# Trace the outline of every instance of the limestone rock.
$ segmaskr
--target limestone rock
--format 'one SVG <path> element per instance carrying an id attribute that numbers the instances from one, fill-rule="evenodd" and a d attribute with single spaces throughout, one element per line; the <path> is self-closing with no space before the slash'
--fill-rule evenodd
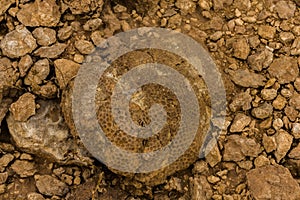
<path id="1" fill-rule="evenodd" d="M 48 196 L 55 196 L 53 195 L 61 196 L 65 195 L 69 190 L 68 186 L 66 184 L 59 180 L 51 176 L 47 175 L 35 175 L 34 177 L 36 182 L 36 186 L 40 193 L 41 193 Z"/>
<path id="2" fill-rule="evenodd" d="M 260 86 L 263 86 L 265 81 L 266 81 L 265 77 L 263 75 L 252 72 L 246 69 L 238 69 L 238 70 L 231 72 L 230 73 L 232 81 L 236 84 L 243 87 L 251 87 L 256 88 Z"/>
<path id="3" fill-rule="evenodd" d="M 56 26 L 59 22 L 61 15 L 59 8 L 59 6 L 57 5 L 55 0 L 37 0 L 32 3 L 26 4 L 25 4 L 17 14 L 17 17 L 20 22 L 26 26 L 36 27 L 38 26 L 42 26 L 51 27 Z"/>
<path id="4" fill-rule="evenodd" d="M 23 122 L 27 120 L 32 116 L 35 115 L 35 111 L 36 107 L 35 102 L 35 96 L 29 93 L 25 93 L 14 103 L 11 105 L 10 109 L 9 109 L 11 113 L 14 120 L 21 122 Z"/>
<path id="5" fill-rule="evenodd" d="M 279 162 L 284 158 L 290 149 L 293 141 L 293 136 L 291 135 L 287 132 L 282 129 L 276 133 L 275 138 L 277 146 L 275 153 L 276 161 Z"/>
<path id="6" fill-rule="evenodd" d="M 251 193 L 256 200 L 274 199 L 289 200 L 296 200 L 300 199 L 300 189 L 299 185 L 296 180 L 294 180 L 291 174 L 288 169 L 279 165 L 274 166 L 268 165 L 263 167 L 254 169 L 247 173 L 247 182 Z"/>
<path id="7" fill-rule="evenodd" d="M 62 43 L 57 43 L 53 45 L 48 47 L 41 47 L 34 52 L 34 54 L 43 58 L 56 58 L 64 52 L 67 46 L 66 44 Z"/>
<path id="8" fill-rule="evenodd" d="M 64 59 L 59 59 L 54 61 L 55 71 L 58 82 L 61 89 L 65 88 L 70 81 L 70 80 L 74 78 L 78 71 L 80 66 L 79 64 L 74 62 L 70 60 Z"/>
<path id="9" fill-rule="evenodd" d="M 6 34 L 3 40 L 1 40 L 0 46 L 2 50 L 3 54 L 11 58 L 17 58 L 26 55 L 27 53 L 31 53 L 37 46 L 35 38 L 32 35 L 24 26 L 17 26 L 15 30 L 10 32 Z"/>
<path id="10" fill-rule="evenodd" d="M 251 120 L 251 117 L 248 116 L 242 113 L 238 113 L 235 117 L 230 128 L 230 132 L 242 132 L 245 127 L 250 124 Z"/>

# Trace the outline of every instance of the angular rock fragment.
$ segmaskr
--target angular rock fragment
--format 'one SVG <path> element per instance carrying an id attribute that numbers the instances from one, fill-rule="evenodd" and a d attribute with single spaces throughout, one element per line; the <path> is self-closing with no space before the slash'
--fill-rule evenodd
<path id="1" fill-rule="evenodd" d="M 33 176 L 36 172 L 37 171 L 35 167 L 33 162 L 17 160 L 11 165 L 13 166 L 11 166 L 14 171 L 19 175 L 24 178 L 25 177 Z"/>
<path id="2" fill-rule="evenodd" d="M 251 120 L 251 117 L 248 116 L 242 113 L 238 113 L 235 117 L 230 128 L 230 132 L 242 132 L 245 127 L 250 124 Z"/>
<path id="3" fill-rule="evenodd" d="M 40 28 L 36 28 L 32 33 L 35 38 L 36 38 L 38 44 L 42 46 L 48 46 L 56 42 L 56 31 L 52 29 L 48 28 L 44 28 L 38 27 Z"/>
<path id="4" fill-rule="evenodd" d="M 62 1 L 71 9 L 72 14 L 81 14 L 91 12 L 96 10 L 97 8 L 99 12 L 101 12 L 104 2 L 103 0 L 67 0 Z"/>
<path id="5" fill-rule="evenodd" d="M 13 3 L 15 3 L 15 0 L 0 0 L 0 6 L 1 4 L 0 9 L 0 16 L 4 14 Z"/>
<path id="6" fill-rule="evenodd" d="M 247 92 L 242 92 L 234 96 L 233 101 L 230 103 L 229 107 L 232 112 L 235 112 L 241 110 L 245 111 L 251 109 L 251 104 L 252 98 L 249 92 L 250 91 L 245 91 Z"/>
<path id="7" fill-rule="evenodd" d="M 50 68 L 49 61 L 46 59 L 41 59 L 43 60 L 38 60 L 30 70 L 24 80 L 24 83 L 27 85 L 31 85 L 33 86 L 41 84 L 47 77 L 48 76 L 50 72 Z"/>
<path id="8" fill-rule="evenodd" d="M 34 54 L 42 58 L 56 58 L 62 54 L 65 50 L 67 46 L 66 44 L 62 43 L 57 43 L 53 45 L 48 47 L 41 47 L 34 52 Z"/>
<path id="9" fill-rule="evenodd" d="M 68 186 L 66 184 L 59 180 L 49 175 L 35 175 L 34 178 L 36 182 L 36 186 L 40 193 L 41 193 L 48 196 L 55 196 L 53 195 L 61 196 L 65 195 L 69 190 Z"/>
<path id="10" fill-rule="evenodd" d="M 233 43 L 233 50 L 234 48 L 233 56 L 237 58 L 245 60 L 248 56 L 250 52 L 250 49 L 247 39 L 243 37 L 244 38 L 241 38 L 237 39 L 237 41 Z"/>
<path id="11" fill-rule="evenodd" d="M 263 75 L 252 72 L 246 69 L 238 69 L 238 70 L 231 72 L 230 73 L 232 81 L 236 84 L 243 87 L 249 87 L 258 88 L 259 86 L 263 86 L 266 79 Z"/>
<path id="12" fill-rule="evenodd" d="M 293 17 L 295 13 L 296 9 L 296 5 L 291 1 L 287 0 L 282 0 L 277 3 L 276 2 L 275 9 L 278 15 L 281 19 L 289 19 Z"/>
<path id="13" fill-rule="evenodd" d="M 64 59 L 57 59 L 59 60 L 55 60 L 54 62 L 56 77 L 58 81 L 59 85 L 61 89 L 65 88 L 70 81 L 71 80 L 75 77 L 79 69 L 80 65 L 70 60 Z"/>
<path id="14" fill-rule="evenodd" d="M 249 56 L 248 58 L 248 62 L 251 68 L 256 71 L 262 71 L 262 69 L 269 67 L 273 60 L 273 54 L 270 50 L 266 49 L 261 52 L 259 52 Z"/>
<path id="15" fill-rule="evenodd" d="M 25 76 L 27 72 L 33 64 L 33 61 L 30 55 L 26 54 L 28 55 L 23 56 L 20 60 L 18 64 L 18 67 L 20 72 L 20 76 L 23 77 Z"/>
<path id="16" fill-rule="evenodd" d="M 9 109 L 12 115 L 13 119 L 19 122 L 23 122 L 27 120 L 32 116 L 35 115 L 35 111 L 36 107 L 35 102 L 35 96 L 29 93 L 25 93 L 14 103 L 11 105 L 10 109 Z"/>
<path id="17" fill-rule="evenodd" d="M 258 35 L 265 39 L 273 39 L 275 36 L 276 32 L 276 28 L 271 26 L 265 25 L 261 25 L 258 29 Z"/>
<path id="18" fill-rule="evenodd" d="M 293 136 L 289 134 L 289 133 L 282 129 L 275 134 L 275 138 L 277 146 L 277 147 L 274 154 L 275 154 L 276 160 L 279 163 L 286 155 L 290 149 L 293 141 Z"/>
<path id="19" fill-rule="evenodd" d="M 263 119 L 267 118 L 272 115 L 273 111 L 273 109 L 272 105 L 268 104 L 269 103 L 265 103 L 263 104 L 258 107 L 252 109 L 251 114 L 255 117 L 259 119 Z"/>
<path id="20" fill-rule="evenodd" d="M 75 46 L 78 51 L 82 54 L 91 54 L 95 49 L 94 45 L 89 41 L 85 40 L 79 40 L 75 42 Z"/>
<path id="21" fill-rule="evenodd" d="M 205 176 L 201 175 L 203 176 L 195 176 L 195 177 L 190 179 L 190 185 L 191 191 L 190 189 L 191 200 L 206 199 L 211 199 L 213 193 L 212 189 Z"/>

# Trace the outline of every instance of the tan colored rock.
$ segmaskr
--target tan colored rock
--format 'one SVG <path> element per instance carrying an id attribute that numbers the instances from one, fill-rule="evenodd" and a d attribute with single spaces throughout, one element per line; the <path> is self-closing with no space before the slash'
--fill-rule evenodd
<path id="1" fill-rule="evenodd" d="M 271 77 L 273 77 L 277 78 L 278 82 L 281 84 L 289 83 L 294 81 L 298 75 L 299 71 L 297 60 L 298 59 L 296 59 L 292 57 L 285 56 L 275 59 L 268 69 L 268 71 Z"/>
<path id="2" fill-rule="evenodd" d="M 234 57 L 245 60 L 246 59 L 247 59 L 250 52 L 250 49 L 247 39 L 243 37 L 244 38 L 241 38 L 237 39 L 237 41 L 233 43 L 233 51 L 234 49 L 233 55 Z"/>
<path id="3" fill-rule="evenodd" d="M 293 141 L 293 136 L 289 134 L 289 133 L 282 129 L 276 132 L 278 133 L 275 134 L 275 138 L 277 146 L 277 147 L 274 154 L 278 163 L 284 158 L 290 149 Z"/>
<path id="4" fill-rule="evenodd" d="M 290 105 L 295 108 L 295 109 L 300 110 L 300 94 L 296 92 L 295 92 L 291 98 L 289 102 L 289 106 Z"/>
<path id="5" fill-rule="evenodd" d="M 5 35 L 4 39 L 1 40 L 0 46 L 2 50 L 3 54 L 11 58 L 17 58 L 25 55 L 32 52 L 37 46 L 35 38 L 32 35 L 24 26 L 17 26 L 15 30 L 10 32 L 9 33 Z"/>
<path id="6" fill-rule="evenodd" d="M 299 144 L 294 148 L 293 148 L 289 154 L 288 153 L 289 158 L 300 160 L 300 144 Z"/>
<path id="7" fill-rule="evenodd" d="M 259 25 L 258 31 L 258 35 L 265 39 L 273 39 L 275 36 L 276 32 L 276 28 L 271 26 L 265 25 L 261 25 L 260 27 Z"/>
<path id="8" fill-rule="evenodd" d="M 230 72 L 231 80 L 236 84 L 243 87 L 251 87 L 256 88 L 260 86 L 263 86 L 266 79 L 263 75 L 252 72 L 246 69 L 238 69 L 238 70 Z"/>
<path id="9" fill-rule="evenodd" d="M 29 193 L 27 196 L 27 200 L 45 200 L 45 199 L 42 195 L 38 193 L 32 192 L 33 193 Z"/>
<path id="10" fill-rule="evenodd" d="M 12 154 L 9 153 L 7 154 L 2 155 L 1 159 L 0 157 L 0 172 L 4 172 L 5 169 L 9 164 L 10 163 L 14 160 L 14 156 Z"/>
<path id="11" fill-rule="evenodd" d="M 256 168 L 264 166 L 271 164 L 270 163 L 269 159 L 265 156 L 263 155 L 258 156 L 254 161 L 254 164 Z"/>
<path id="12" fill-rule="evenodd" d="M 277 3 L 276 4 L 274 8 L 278 15 L 281 19 L 289 19 L 293 17 L 295 13 L 296 9 L 296 5 L 291 1 L 287 0 L 282 0 Z"/>
<path id="13" fill-rule="evenodd" d="M 24 83 L 27 85 L 35 86 L 40 84 L 46 79 L 50 72 L 50 65 L 48 59 L 41 59 L 43 60 L 39 60 L 32 66 L 24 80 Z"/>
<path id="14" fill-rule="evenodd" d="M 253 116 L 259 119 L 263 119 L 267 118 L 272 115 L 273 111 L 273 109 L 272 105 L 271 105 L 267 103 L 264 103 L 258 107 L 252 109 L 251 113 L 252 115 Z"/>
<path id="15" fill-rule="evenodd" d="M 17 17 L 20 22 L 26 26 L 36 27 L 39 26 L 53 27 L 57 25 L 59 22 L 61 15 L 59 8 L 59 6 L 57 5 L 55 0 L 37 0 L 32 3 L 26 4 L 25 4 L 17 14 Z"/>
<path id="16" fill-rule="evenodd" d="M 55 196 L 53 195 L 61 196 L 65 195 L 69 190 L 68 186 L 66 184 L 59 180 L 51 176 L 47 175 L 35 175 L 34 178 L 36 182 L 36 186 L 40 193 L 41 193 L 48 196 Z"/>
<path id="17" fill-rule="evenodd" d="M 71 37 L 72 33 L 73 35 L 73 30 L 72 26 L 68 26 L 64 27 L 58 30 L 57 37 L 58 35 L 59 40 L 64 41 Z"/>
<path id="18" fill-rule="evenodd" d="M 75 46 L 78 51 L 82 54 L 92 54 L 90 53 L 94 52 L 95 48 L 93 44 L 89 41 L 85 40 L 79 40 L 75 42 Z"/>
<path id="19" fill-rule="evenodd" d="M 268 165 L 266 166 L 254 169 L 247 173 L 247 182 L 251 193 L 256 200 L 276 199 L 287 200 L 296 200 L 300 199 L 300 189 L 299 185 L 296 180 L 294 180 L 289 170 L 286 168 L 279 165 L 274 166 L 272 165 Z"/>
<path id="20" fill-rule="evenodd" d="M 15 4 L 15 0 L 0 0 L 0 6 L 1 4 L 0 9 L 0 16 L 4 14 L 9 8 L 14 2 Z"/>
<path id="21" fill-rule="evenodd" d="M 182 15 L 185 15 L 194 13 L 196 9 L 196 3 L 194 1 L 190 0 L 177 0 L 175 4 L 176 7 L 179 8 Z"/>
<path id="22" fill-rule="evenodd" d="M 26 54 L 28 55 L 26 55 L 22 57 L 21 58 L 18 64 L 18 67 L 20 72 L 20 76 L 22 77 L 26 76 L 27 73 L 30 68 L 33 64 L 33 61 L 30 55 Z"/>
<path id="23" fill-rule="evenodd" d="M 245 111 L 251 109 L 251 104 L 252 98 L 250 94 L 249 90 L 245 92 L 242 92 L 234 96 L 233 100 L 230 104 L 229 107 L 232 112 L 235 112 L 241 110 Z"/>
<path id="24" fill-rule="evenodd" d="M 63 1 L 70 9 L 73 15 L 74 14 L 81 14 L 91 12 L 96 10 L 97 8 L 99 12 L 101 12 L 104 2 L 103 0 L 63 0 Z"/>
<path id="25" fill-rule="evenodd" d="M 27 121 L 31 116 L 35 115 L 35 111 L 36 107 L 35 102 L 35 96 L 29 93 L 25 93 L 14 103 L 11 105 L 10 109 L 9 109 L 13 116 L 14 120 L 22 122 Z"/>
<path id="26" fill-rule="evenodd" d="M 14 170 L 12 171 L 14 171 L 23 178 L 26 177 L 28 177 L 33 176 L 36 172 L 37 171 L 35 167 L 33 162 L 17 160 L 12 164 L 11 168 Z"/>
<path id="27" fill-rule="evenodd" d="M 207 199 L 211 199 L 213 192 L 211 187 L 206 178 L 206 176 L 201 175 L 199 176 L 195 176 L 194 178 L 190 178 L 190 184 L 189 184 L 191 189 L 190 190 L 191 200 Z"/>
<path id="28" fill-rule="evenodd" d="M 287 104 L 287 100 L 281 95 L 278 95 L 274 101 L 273 101 L 272 105 L 275 109 L 280 110 L 282 110 L 285 106 Z"/>
<path id="29" fill-rule="evenodd" d="M 56 41 L 56 31 L 52 29 L 48 28 L 44 28 L 41 27 L 37 28 L 32 32 L 33 35 L 36 39 L 38 44 L 42 46 L 48 46 L 55 43 Z"/>
<path id="30" fill-rule="evenodd" d="M 224 146 L 224 151 L 223 160 L 226 161 L 239 161 L 243 160 L 247 156 L 253 157 L 257 157 L 258 155 L 261 151 L 260 145 L 253 139 L 247 138 L 243 136 L 237 135 L 231 135 L 227 137 L 227 141 Z"/>
<path id="31" fill-rule="evenodd" d="M 267 153 L 269 153 L 275 150 L 276 150 L 277 146 L 276 140 L 274 136 L 268 136 L 265 134 L 264 133 L 262 142 L 265 149 Z"/>
<path id="32" fill-rule="evenodd" d="M 70 60 L 64 59 L 59 59 L 54 61 L 55 71 L 58 82 L 61 89 L 65 88 L 70 81 L 72 79 L 75 77 L 80 67 L 80 65 Z"/>
<path id="33" fill-rule="evenodd" d="M 245 127 L 249 125 L 251 121 L 251 117 L 248 116 L 242 113 L 238 113 L 235 117 L 230 128 L 230 132 L 242 132 Z"/>
<path id="34" fill-rule="evenodd" d="M 292 126 L 292 132 L 291 130 L 292 135 L 296 138 L 294 139 L 300 139 L 300 123 L 293 123 Z"/>
<path id="35" fill-rule="evenodd" d="M 65 50 L 67 47 L 67 45 L 63 43 L 57 43 L 53 45 L 48 47 L 41 47 L 34 52 L 34 55 L 36 55 L 42 58 L 56 58 L 60 56 Z"/>
<path id="36" fill-rule="evenodd" d="M 213 142 L 210 142 L 213 146 L 210 151 L 205 157 L 206 160 L 211 167 L 217 166 L 216 165 L 220 162 L 221 162 L 222 157 L 216 141 L 211 141 Z M 209 143 L 208 146 L 210 145 Z"/>
<path id="37" fill-rule="evenodd" d="M 264 89 L 261 91 L 261 95 L 262 99 L 267 100 L 267 101 L 275 99 L 277 95 L 277 90 L 273 89 Z"/>
<path id="38" fill-rule="evenodd" d="M 273 59 L 273 54 L 270 50 L 266 49 L 261 52 L 259 52 L 249 56 L 247 61 L 252 69 L 256 71 L 261 71 L 266 68 L 272 63 Z"/>

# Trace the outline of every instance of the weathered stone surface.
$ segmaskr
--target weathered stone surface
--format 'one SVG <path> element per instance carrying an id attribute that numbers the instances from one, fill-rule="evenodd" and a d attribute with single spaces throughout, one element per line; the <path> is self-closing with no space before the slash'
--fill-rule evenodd
<path id="1" fill-rule="evenodd" d="M 30 93 L 25 93 L 14 103 L 11 105 L 10 109 L 9 109 L 11 113 L 14 120 L 21 122 L 23 122 L 27 120 L 32 116 L 35 115 L 35 111 L 36 107 L 35 102 L 35 96 Z"/>
<path id="2" fill-rule="evenodd" d="M 179 8 L 182 14 L 182 15 L 191 14 L 195 12 L 196 8 L 196 3 L 194 1 L 190 0 L 177 0 L 175 4 L 176 7 Z"/>
<path id="3" fill-rule="evenodd" d="M 0 159 L 0 172 L 4 172 L 5 169 L 9 164 L 11 162 L 14 160 L 14 156 L 11 154 L 4 154 Z"/>
<path id="4" fill-rule="evenodd" d="M 258 31 L 258 35 L 265 39 L 273 39 L 275 36 L 276 32 L 276 28 L 271 26 L 265 25 L 261 25 L 260 27 L 259 25 Z"/>
<path id="5" fill-rule="evenodd" d="M 245 111 L 251 109 L 251 104 L 252 98 L 249 92 L 250 91 L 245 91 L 247 92 L 242 92 L 234 96 L 233 101 L 230 103 L 229 107 L 232 112 L 235 112 L 241 110 Z"/>
<path id="6" fill-rule="evenodd" d="M 48 46 L 55 43 L 56 41 L 56 31 L 52 29 L 48 28 L 44 28 L 38 27 L 40 28 L 36 28 L 32 33 L 35 38 L 36 38 L 38 44 L 44 46 Z"/>
<path id="7" fill-rule="evenodd" d="M 275 134 L 275 138 L 277 146 L 274 155 L 275 153 L 276 161 L 279 162 L 285 157 L 287 153 L 290 149 L 293 141 L 293 136 L 289 134 L 289 133 L 282 129 Z"/>
<path id="8" fill-rule="evenodd" d="M 227 141 L 224 146 L 224 151 L 223 160 L 226 161 L 239 161 L 244 160 L 246 156 L 255 157 L 259 156 L 258 155 L 261 151 L 260 145 L 253 139 L 247 138 L 243 136 L 237 135 L 231 135 L 227 137 Z"/>
<path id="9" fill-rule="evenodd" d="M 230 132 L 242 132 L 245 127 L 250 124 L 251 120 L 251 117 L 248 116 L 242 113 L 238 113 L 235 117 L 230 128 Z"/>
<path id="10" fill-rule="evenodd" d="M 34 54 L 43 58 L 56 58 L 64 52 L 67 46 L 66 44 L 62 43 L 57 43 L 53 45 L 48 47 L 41 47 L 34 52 Z"/>
<path id="11" fill-rule="evenodd" d="M 96 11 L 94 10 L 98 9 L 99 13 L 102 9 L 104 2 L 103 0 L 66 0 L 62 1 L 71 9 L 72 14 L 80 14 L 87 13 L 92 11 Z"/>
<path id="12" fill-rule="evenodd" d="M 281 19 L 288 19 L 293 17 L 295 13 L 296 9 L 296 5 L 291 1 L 287 0 L 282 0 L 277 3 L 276 2 L 275 9 L 278 15 Z"/>
<path id="13" fill-rule="evenodd" d="M 231 78 L 234 83 L 240 86 L 245 87 L 252 87 L 256 88 L 260 86 L 263 86 L 266 79 L 263 75 L 252 72 L 246 69 L 238 69 L 238 70 L 230 72 Z"/>
<path id="14" fill-rule="evenodd" d="M 33 64 L 33 61 L 30 55 L 26 55 L 24 56 L 20 59 L 20 60 L 18 64 L 19 72 L 20 72 L 20 76 L 23 77 L 27 74 L 27 72 Z"/>
<path id="15" fill-rule="evenodd" d="M 71 79 L 73 79 L 77 73 L 80 67 L 80 65 L 70 60 L 64 59 L 59 59 L 54 61 L 55 71 L 58 82 L 61 89 L 65 88 Z"/>
<path id="16" fill-rule="evenodd" d="M 58 30 L 57 37 L 58 35 L 59 40 L 63 41 L 68 39 L 73 34 L 73 30 L 72 26 L 67 26 L 65 27 L 64 27 Z"/>
<path id="17" fill-rule="evenodd" d="M 208 162 L 211 167 L 213 167 L 219 163 L 220 162 L 221 162 L 222 157 L 219 150 L 217 142 L 213 139 L 214 140 L 211 140 L 209 144 L 208 144 L 206 148 L 210 151 L 209 152 L 205 157 L 206 161 Z"/>
<path id="18" fill-rule="evenodd" d="M 83 29 L 87 31 L 94 31 L 98 29 L 103 23 L 101 19 L 99 18 L 94 18 L 96 19 L 91 19 L 86 22 L 83 26 Z"/>
<path id="19" fill-rule="evenodd" d="M 289 158 L 300 160 L 300 144 L 299 144 L 294 148 L 292 149 L 288 155 Z"/>
<path id="20" fill-rule="evenodd" d="M 33 162 L 17 160 L 12 164 L 11 168 L 12 168 L 14 172 L 15 171 L 19 176 L 20 174 L 20 177 L 26 177 L 33 176 L 36 172 L 38 170 L 36 170 Z"/>
<path id="21" fill-rule="evenodd" d="M 291 130 L 292 135 L 296 138 L 294 139 L 300 139 L 300 123 L 293 123 L 292 126 L 292 132 Z"/>
<path id="22" fill-rule="evenodd" d="M 233 43 L 233 50 L 234 48 L 233 56 L 237 58 L 245 60 L 248 56 L 250 52 L 250 47 L 246 38 L 242 37 L 244 38 L 241 38 L 237 39 L 237 41 Z"/>
<path id="23" fill-rule="evenodd" d="M 60 19 L 61 15 L 59 8 L 59 6 L 57 5 L 55 0 L 37 0 L 32 3 L 27 4 L 26 3 L 17 14 L 17 17 L 20 22 L 26 26 L 37 27 L 37 26 L 41 26 L 52 27 L 57 25 Z"/>
<path id="24" fill-rule="evenodd" d="M 278 82 L 281 84 L 289 83 L 295 80 L 298 75 L 299 71 L 297 60 L 298 59 L 296 59 L 292 57 L 285 56 L 275 59 L 268 69 L 268 71 L 271 77 L 273 77 L 277 78 Z"/>
<path id="25" fill-rule="evenodd" d="M 0 9 L 0 16 L 4 14 L 13 3 L 15 3 L 15 0 L 0 0 L 0 6 L 1 4 Z"/>
<path id="26" fill-rule="evenodd" d="M 41 84 L 47 77 L 49 75 L 50 71 L 50 65 L 48 59 L 41 59 L 43 60 L 38 60 L 31 68 L 24 80 L 24 83 L 27 85 L 31 85 L 33 86 Z"/>
<path id="27" fill-rule="evenodd" d="M 267 103 L 264 103 L 258 107 L 252 109 L 251 114 L 255 117 L 259 119 L 264 119 L 272 115 L 273 111 L 273 109 L 272 105 L 271 105 Z"/>
<path id="28" fill-rule="evenodd" d="M 68 186 L 63 182 L 51 176 L 47 175 L 35 175 L 34 178 L 36 182 L 36 186 L 40 193 L 41 193 L 48 196 L 55 196 L 53 195 L 61 196 L 65 195 L 69 190 Z"/>
<path id="29" fill-rule="evenodd" d="M 267 101 L 275 99 L 277 95 L 277 90 L 273 89 L 264 89 L 261 91 L 261 95 L 262 99 L 267 100 Z"/>
<path id="30" fill-rule="evenodd" d="M 291 174 L 288 169 L 279 165 L 273 166 L 269 165 L 263 167 L 254 169 L 247 173 L 247 182 L 251 193 L 256 200 L 276 199 L 287 200 L 296 200 L 300 199 L 300 188 L 296 180 L 294 180 Z"/>
<path id="31" fill-rule="evenodd" d="M 273 54 L 270 50 L 266 49 L 261 52 L 258 52 L 254 54 L 249 56 L 247 60 L 251 68 L 256 71 L 261 71 L 266 68 L 272 63 L 273 59 Z"/>
<path id="32" fill-rule="evenodd" d="M 210 185 L 207 180 L 205 175 L 204 177 L 203 175 L 201 176 L 195 176 L 194 178 L 190 178 L 190 185 L 191 191 L 190 189 L 191 200 L 207 199 L 211 199 L 213 192 Z"/>
<path id="33" fill-rule="evenodd" d="M 294 41 L 291 48 L 291 55 L 300 55 L 300 37 L 297 37 Z"/>
<path id="34" fill-rule="evenodd" d="M 1 40 L 0 46 L 2 50 L 3 54 L 11 58 L 17 58 L 26 55 L 27 53 L 31 53 L 37 46 L 35 38 L 32 35 L 24 26 L 17 26 L 15 30 L 10 32 L 6 34 L 3 40 Z"/>
<path id="35" fill-rule="evenodd" d="M 274 100 L 272 104 L 274 108 L 278 110 L 282 110 L 285 106 L 287 104 L 287 100 L 281 95 L 278 95 L 275 100 Z"/>
<path id="36" fill-rule="evenodd" d="M 223 9 L 232 4 L 233 2 L 233 0 L 213 0 L 213 6 L 215 10 L 218 10 Z"/>
<path id="37" fill-rule="evenodd" d="M 289 106 L 290 105 L 295 108 L 295 109 L 300 110 L 300 94 L 296 92 L 295 92 L 289 102 Z"/>
<path id="38" fill-rule="evenodd" d="M 75 46 L 78 51 L 83 54 L 88 54 L 92 53 L 95 49 L 94 45 L 89 41 L 85 40 L 79 40 L 75 42 Z"/>
<path id="39" fill-rule="evenodd" d="M 12 88 L 10 87 L 14 86 L 19 77 L 19 73 L 17 71 L 12 65 L 12 63 L 8 58 L 4 57 L 2 58 L 0 58 L 0 81 L 0 102 L 3 97 L 2 95 L 3 89 Z"/>

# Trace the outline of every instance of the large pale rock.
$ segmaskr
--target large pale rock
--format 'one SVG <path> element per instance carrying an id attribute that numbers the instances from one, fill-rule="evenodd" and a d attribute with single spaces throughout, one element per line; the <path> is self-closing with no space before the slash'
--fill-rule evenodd
<path id="1" fill-rule="evenodd" d="M 59 6 L 57 5 L 55 0 L 37 0 L 32 3 L 26 4 L 25 4 L 21 10 L 17 13 L 17 17 L 20 22 L 26 26 L 36 27 L 38 26 L 42 26 L 51 27 L 55 26 L 59 23 L 61 15 L 59 8 Z"/>
<path id="2" fill-rule="evenodd" d="M 247 173 L 247 182 L 251 193 L 256 200 L 278 199 L 279 200 L 300 200 L 300 189 L 299 185 L 296 180 L 294 180 L 289 170 L 286 168 L 279 165 L 274 166 L 268 165 L 263 167 L 254 169 Z"/>
<path id="3" fill-rule="evenodd" d="M 31 53 L 37 46 L 35 38 L 32 35 L 24 26 L 17 26 L 15 30 L 10 32 L 9 33 L 5 35 L 4 39 L 1 41 L 0 46 L 2 50 L 3 54 L 11 58 L 17 58 L 26 55 L 27 53 Z"/>

